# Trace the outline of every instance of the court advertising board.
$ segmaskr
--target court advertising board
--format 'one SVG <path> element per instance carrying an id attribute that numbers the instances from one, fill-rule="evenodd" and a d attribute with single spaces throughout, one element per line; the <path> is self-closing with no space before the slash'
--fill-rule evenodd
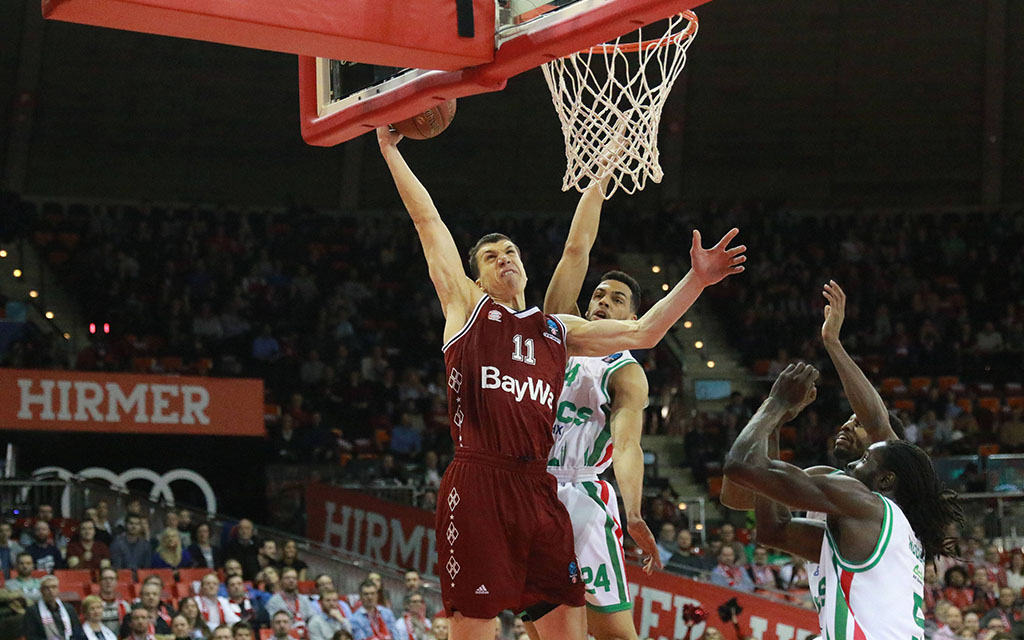
<path id="1" fill-rule="evenodd" d="M 428 511 L 379 499 L 360 492 L 314 482 L 306 489 L 307 537 L 316 542 L 392 567 L 417 569 L 428 580 L 436 581 L 436 564 L 435 515 Z M 627 565 L 627 576 L 630 594 L 634 602 L 633 615 L 640 637 L 655 640 L 671 640 L 685 637 L 687 629 L 683 617 L 683 607 L 688 604 L 703 606 L 710 614 L 709 622 L 696 625 L 690 637 L 699 638 L 708 624 L 722 630 L 728 638 L 733 636 L 732 630 L 718 619 L 717 608 L 734 597 L 743 610 L 740 616 L 741 629 L 758 640 L 806 640 L 817 635 L 818 617 L 812 610 L 659 571 L 647 575 L 636 565 Z"/>
<path id="2" fill-rule="evenodd" d="M 807 640 L 818 636 L 818 617 L 814 611 L 755 595 L 685 578 L 662 571 L 655 571 L 648 575 L 635 565 L 627 565 L 627 577 L 633 605 L 634 622 L 640 637 L 655 640 L 670 640 L 687 637 L 687 628 L 683 618 L 683 608 L 687 605 L 701 606 L 709 613 L 708 621 L 695 624 L 689 637 L 693 639 L 700 638 L 708 626 L 718 628 L 726 638 L 735 637 L 731 625 L 722 622 L 717 612 L 719 607 L 735 597 L 742 610 L 739 619 L 741 631 L 758 640 Z"/>
<path id="3" fill-rule="evenodd" d="M 425 510 L 379 499 L 362 493 L 320 483 L 310 483 L 306 489 L 307 537 L 328 547 L 332 547 L 348 553 L 363 556 L 374 562 L 401 568 L 415 569 L 425 576 L 436 578 L 436 560 L 435 519 L 434 514 Z"/>
<path id="4" fill-rule="evenodd" d="M 0 369 L 0 429 L 64 431 L 88 431 L 100 433 L 149 434 L 184 434 L 230 436 L 264 436 L 263 403 L 263 384 L 261 380 L 40 370 Z"/>

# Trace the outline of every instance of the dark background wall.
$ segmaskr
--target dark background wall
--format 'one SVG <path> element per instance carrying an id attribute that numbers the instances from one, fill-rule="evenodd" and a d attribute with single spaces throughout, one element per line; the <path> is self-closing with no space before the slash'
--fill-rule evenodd
<path id="1" fill-rule="evenodd" d="M 986 60 L 986 16 L 994 7 L 1005 19 L 1005 72 L 997 80 L 1006 93 L 999 106 L 1004 116 L 1002 202 L 1024 201 L 1024 43 L 1024 3 L 1014 1 L 902 2 L 831 0 L 780 0 L 770 3 L 718 0 L 700 8 L 701 31 L 691 50 L 685 78 L 675 90 L 662 127 L 663 144 L 670 128 L 685 146 L 680 161 L 666 156 L 669 190 L 654 185 L 637 200 L 641 203 L 677 194 L 684 198 L 782 197 L 804 206 L 977 204 L 981 199 Z M 332 208 L 351 194 L 342 194 L 345 150 L 307 147 L 299 136 L 296 62 L 293 56 L 53 22 L 43 25 L 42 55 L 24 192 L 32 194 L 186 200 L 277 205 L 295 201 Z M 453 128 L 434 141 L 404 144 L 411 163 L 444 206 L 462 209 L 562 209 L 571 207 L 575 197 L 558 192 L 564 159 L 560 132 L 539 70 L 511 80 L 503 93 L 462 99 Z M 38 0 L 0 2 L 0 118 L 11 123 L 24 24 L 40 22 Z M 358 207 L 393 207 L 397 200 L 371 136 L 361 138 L 354 149 Z M 5 126 L 0 142 L 6 146 L 11 134 Z"/>

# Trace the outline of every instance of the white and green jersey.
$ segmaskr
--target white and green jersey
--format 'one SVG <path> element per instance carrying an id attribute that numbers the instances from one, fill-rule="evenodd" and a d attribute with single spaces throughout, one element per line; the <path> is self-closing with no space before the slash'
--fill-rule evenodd
<path id="1" fill-rule="evenodd" d="M 551 467 L 584 471 L 596 476 L 605 470 L 611 463 L 613 445 L 609 423 L 611 399 L 608 388 L 609 379 L 614 372 L 629 364 L 637 362 L 627 350 L 605 357 L 570 357 L 567 362 L 565 381 L 556 412 L 555 422 L 552 428 L 554 441 L 548 463 L 549 470 L 558 475 Z"/>
<path id="2" fill-rule="evenodd" d="M 871 555 L 864 562 L 853 563 L 842 558 L 828 528 L 823 541 L 818 568 L 821 578 L 812 594 L 814 606 L 818 610 L 822 640 L 924 640 L 923 574 L 924 570 L 923 547 L 899 506 L 877 493 L 884 502 L 884 518 L 876 545 Z"/>

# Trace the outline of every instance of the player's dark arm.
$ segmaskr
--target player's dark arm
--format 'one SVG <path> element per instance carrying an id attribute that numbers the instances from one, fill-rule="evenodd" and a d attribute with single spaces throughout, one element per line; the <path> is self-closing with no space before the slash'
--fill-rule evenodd
<path id="1" fill-rule="evenodd" d="M 614 372 L 608 382 L 612 395 L 610 426 L 613 444 L 612 465 L 624 506 L 629 534 L 645 554 L 645 570 L 650 571 L 652 567 L 661 568 L 660 554 L 654 537 L 641 515 L 644 468 L 643 451 L 641 444 L 643 413 L 648 401 L 648 383 L 642 368 L 637 364 L 629 364 Z"/>
<path id="2" fill-rule="evenodd" d="M 864 427 L 872 441 L 877 442 L 898 439 L 891 427 L 887 408 L 878 392 L 844 348 L 839 337 L 842 324 L 845 317 L 846 295 L 834 280 L 824 286 L 823 294 L 829 302 L 824 311 L 825 318 L 821 331 L 823 341 L 827 351 L 838 373 L 845 392 L 859 423 Z"/>
<path id="3" fill-rule="evenodd" d="M 730 509 L 748 511 L 755 508 L 755 493 L 736 484 L 726 476 L 723 480 L 722 490 L 719 498 L 721 503 Z M 812 386 L 808 391 L 804 401 L 797 406 L 784 413 L 779 424 L 772 433 L 775 440 L 776 450 L 780 425 L 787 423 L 796 418 L 802 410 L 816 399 L 816 387 Z M 813 467 L 804 471 L 811 475 L 816 475 L 822 473 L 829 473 L 835 469 L 827 467 Z M 768 444 L 769 456 L 777 460 L 779 455 L 771 455 L 772 445 L 770 440 Z"/>
<path id="4" fill-rule="evenodd" d="M 460 328 L 479 296 L 473 297 L 473 292 L 476 288 L 466 275 L 456 246 L 450 232 L 440 216 L 428 192 L 412 171 L 396 147 L 402 136 L 384 127 L 377 130 L 380 149 L 391 173 L 400 196 L 414 224 L 421 242 L 431 278 L 448 322 Z M 458 316 L 461 310 L 462 318 L 450 316 Z"/>
<path id="5" fill-rule="evenodd" d="M 812 520 L 793 518 L 790 509 L 785 505 L 759 494 L 752 494 L 755 514 L 757 542 L 814 561 L 819 557 L 826 523 Z M 767 444 L 768 457 L 776 461 L 779 457 L 779 430 L 777 427 L 769 437 Z"/>
<path id="6" fill-rule="evenodd" d="M 711 249 L 703 250 L 699 231 L 694 231 L 691 249 L 691 269 L 669 293 L 637 320 L 604 320 L 586 321 L 568 316 L 560 316 L 567 328 L 567 346 L 570 355 L 601 356 L 629 349 L 648 349 L 656 345 L 674 324 L 693 304 L 705 288 L 718 282 L 730 275 L 743 271 L 745 245 L 728 248 L 729 242 L 739 233 L 738 229 L 732 229 Z"/>
<path id="7" fill-rule="evenodd" d="M 726 457 L 724 472 L 734 483 L 793 508 L 859 518 L 874 517 L 882 507 L 865 485 L 853 478 L 843 475 L 823 475 L 811 476 L 798 467 L 769 457 L 767 443 L 768 437 L 789 411 L 802 402 L 817 379 L 819 373 L 812 366 L 801 363 L 788 366 L 777 379 L 768 397 L 739 435 Z"/>
<path id="8" fill-rule="evenodd" d="M 599 183 L 595 181 L 586 189 L 580 199 L 573 217 L 562 255 L 552 277 L 544 297 L 544 312 L 555 314 L 579 314 L 577 303 L 589 266 L 589 254 L 596 240 L 604 198 L 603 194 L 611 175 Z"/>

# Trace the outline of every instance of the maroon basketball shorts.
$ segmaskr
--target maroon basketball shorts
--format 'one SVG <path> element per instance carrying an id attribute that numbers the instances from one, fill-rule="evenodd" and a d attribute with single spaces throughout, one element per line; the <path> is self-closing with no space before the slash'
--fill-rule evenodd
<path id="1" fill-rule="evenodd" d="M 574 543 L 569 515 L 557 498 L 557 482 L 546 470 L 546 461 L 521 461 L 487 452 L 457 448 L 454 459 L 445 472 L 438 496 L 436 528 L 438 556 L 437 573 L 441 581 L 443 604 L 449 616 L 456 611 L 470 618 L 491 618 L 506 609 L 518 612 L 539 603 L 584 606 L 585 592 L 574 550 Z"/>

